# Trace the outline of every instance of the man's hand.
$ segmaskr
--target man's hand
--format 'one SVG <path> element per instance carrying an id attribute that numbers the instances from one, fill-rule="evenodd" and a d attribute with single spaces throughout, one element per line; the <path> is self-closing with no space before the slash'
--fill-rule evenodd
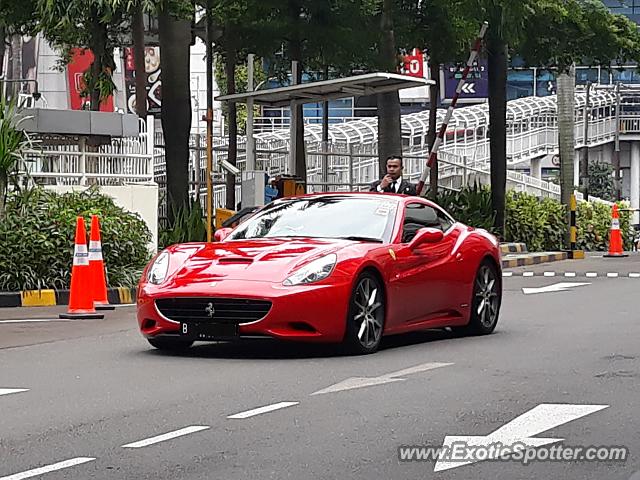
<path id="1" fill-rule="evenodd" d="M 387 188 L 393 181 L 391 175 L 387 174 L 382 180 L 380 186 L 383 189 Z"/>

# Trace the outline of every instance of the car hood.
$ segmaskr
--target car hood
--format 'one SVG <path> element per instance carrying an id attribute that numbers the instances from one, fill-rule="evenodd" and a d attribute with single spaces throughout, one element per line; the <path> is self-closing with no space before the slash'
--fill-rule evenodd
<path id="1" fill-rule="evenodd" d="M 177 245 L 169 249 L 173 260 L 170 264 L 167 285 L 174 287 L 191 285 L 195 283 L 227 280 L 240 280 L 274 282 L 282 282 L 299 267 L 315 259 L 340 250 L 356 242 L 328 239 L 272 239 L 262 239 L 203 244 L 189 244 Z"/>

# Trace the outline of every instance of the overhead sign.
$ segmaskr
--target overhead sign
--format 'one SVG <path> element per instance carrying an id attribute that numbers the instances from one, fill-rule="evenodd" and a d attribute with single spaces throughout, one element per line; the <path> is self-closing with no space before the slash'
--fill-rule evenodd
<path id="1" fill-rule="evenodd" d="M 451 449 L 453 445 L 462 443 L 470 447 L 486 447 L 500 443 L 504 447 L 501 452 L 490 451 L 485 460 L 496 459 L 509 451 L 516 452 L 526 449 L 539 447 L 561 441 L 561 438 L 539 438 L 535 436 L 564 424 L 599 411 L 608 407 L 608 405 L 545 404 L 541 404 L 507 423 L 490 434 L 485 436 L 446 436 L 443 446 Z M 474 463 L 482 460 L 473 457 L 469 459 L 446 459 L 438 460 L 433 471 L 442 471 Z"/>
<path id="2" fill-rule="evenodd" d="M 488 66 L 486 60 L 477 60 L 471 68 L 460 93 L 458 102 L 463 103 L 477 103 L 488 98 Z M 466 66 L 464 63 L 454 64 L 450 64 L 443 65 L 441 83 L 441 95 L 444 102 L 450 102 L 453 98 Z"/>

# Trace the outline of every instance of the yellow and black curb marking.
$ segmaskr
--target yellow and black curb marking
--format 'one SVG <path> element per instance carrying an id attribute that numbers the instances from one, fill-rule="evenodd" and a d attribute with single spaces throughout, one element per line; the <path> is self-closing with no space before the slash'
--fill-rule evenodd
<path id="1" fill-rule="evenodd" d="M 527 253 L 527 249 L 526 244 L 522 243 L 500 243 L 501 253 L 504 254 Z"/>
<path id="2" fill-rule="evenodd" d="M 17 292 L 0 292 L 0 308 L 5 307 L 24 307 L 68 305 L 70 290 L 56 290 L 44 289 L 42 290 L 32 290 Z M 119 287 L 107 289 L 107 296 L 109 303 L 113 305 L 135 303 L 136 297 L 136 289 L 132 288 Z"/>
<path id="3" fill-rule="evenodd" d="M 585 259 L 584 251 L 577 249 L 577 203 L 576 199 L 575 194 L 572 194 L 570 198 L 570 249 L 568 253 L 568 258 L 573 259 Z"/>
<path id="4" fill-rule="evenodd" d="M 532 265 L 565 260 L 569 258 L 568 252 L 555 252 L 557 253 L 541 254 L 532 254 L 518 258 L 508 259 L 502 259 L 502 268 L 512 268 Z"/>

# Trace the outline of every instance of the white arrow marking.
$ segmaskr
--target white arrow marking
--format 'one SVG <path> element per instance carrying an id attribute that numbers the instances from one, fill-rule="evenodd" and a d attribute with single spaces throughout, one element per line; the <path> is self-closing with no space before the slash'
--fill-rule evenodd
<path id="1" fill-rule="evenodd" d="M 534 294 L 541 293 L 558 292 L 565 291 L 573 287 L 589 285 L 591 283 L 578 283 L 574 282 L 572 283 L 566 282 L 541 287 L 529 288 L 522 288 L 523 294 Z"/>
<path id="2" fill-rule="evenodd" d="M 27 389 L 18 389 L 4 388 L 0 388 L 0 396 L 2 395 L 6 395 L 11 394 L 25 392 L 29 390 Z"/>
<path id="3" fill-rule="evenodd" d="M 453 363 L 426 363 L 380 376 L 376 377 L 352 377 L 311 394 L 312 395 L 336 392 L 353 389 L 360 388 L 407 380 L 404 378 L 397 378 L 400 377 L 448 366 L 453 365 Z"/>
<path id="4" fill-rule="evenodd" d="M 451 448 L 454 443 L 464 442 L 469 446 L 482 446 L 487 447 L 492 444 L 499 442 L 504 446 L 502 453 L 521 451 L 524 447 L 533 448 L 562 441 L 562 438 L 531 438 L 533 436 L 608 407 L 608 405 L 541 404 L 528 411 L 486 436 L 446 436 L 443 446 Z M 441 471 L 475 463 L 480 460 L 438 460 L 433 471 Z M 493 456 L 489 455 L 486 459 L 496 459 L 499 452 L 493 452 Z M 513 445 L 512 449 L 508 448 Z"/>
<path id="5" fill-rule="evenodd" d="M 462 91 L 465 93 L 476 93 L 475 90 L 475 84 L 473 83 L 465 83 L 462 87 Z"/>

